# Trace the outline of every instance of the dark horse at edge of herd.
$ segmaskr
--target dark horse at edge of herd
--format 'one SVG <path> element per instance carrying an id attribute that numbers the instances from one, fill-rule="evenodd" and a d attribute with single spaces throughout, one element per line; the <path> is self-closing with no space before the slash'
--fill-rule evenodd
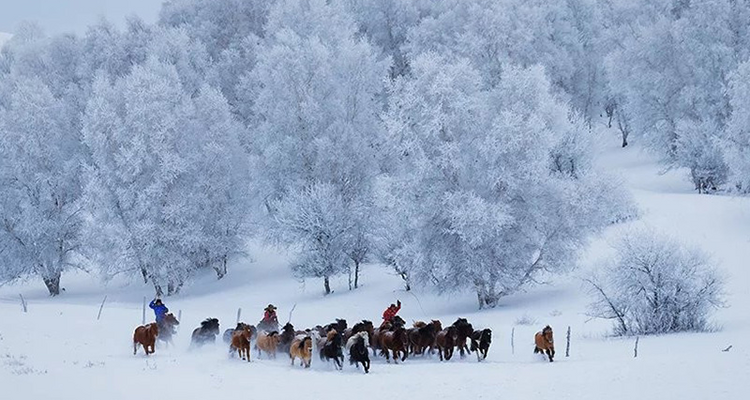
<path id="1" fill-rule="evenodd" d="M 405 361 L 409 355 L 432 355 L 436 350 L 442 362 L 451 359 L 456 348 L 462 357 L 467 353 L 476 352 L 478 362 L 487 358 L 492 339 L 492 331 L 488 328 L 475 331 L 466 318 L 459 318 L 452 324 L 444 328 L 439 320 L 432 320 L 428 323 L 416 321 L 411 328 L 405 328 L 406 322 L 397 315 L 390 321 L 386 321 L 376 329 L 370 320 L 362 320 L 349 329 L 346 320 L 338 319 L 333 323 L 301 331 L 295 329 L 291 323 L 285 324 L 280 332 L 261 332 L 264 337 L 273 337 L 273 346 L 264 343 L 263 349 L 274 357 L 276 352 L 289 354 L 291 359 L 302 358 L 302 366 L 309 367 L 313 343 L 317 343 L 321 360 L 333 361 L 336 369 L 342 369 L 345 347 L 351 364 L 363 365 L 365 373 L 369 372 L 370 362 L 368 347 L 372 349 L 374 355 L 381 354 L 389 363 L 392 355 L 394 362 Z M 154 354 L 157 339 L 171 344 L 175 328 L 180 323 L 170 312 L 161 323 L 150 323 L 136 328 L 133 337 L 135 355 L 139 344 L 143 346 L 146 355 Z M 255 326 L 239 322 L 235 328 L 226 329 L 222 339 L 229 347 L 231 353 L 237 352 L 241 359 L 250 361 L 250 342 L 258 339 L 259 331 Z M 220 332 L 218 318 L 206 318 L 191 334 L 191 348 L 213 343 Z M 534 352 L 544 354 L 551 363 L 555 354 L 552 328 L 548 325 L 536 333 Z"/>

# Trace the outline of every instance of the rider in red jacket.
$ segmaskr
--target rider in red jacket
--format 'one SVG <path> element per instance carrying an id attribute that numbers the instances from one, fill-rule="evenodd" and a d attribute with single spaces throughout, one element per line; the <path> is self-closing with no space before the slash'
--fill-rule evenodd
<path id="1" fill-rule="evenodd" d="M 400 300 L 397 300 L 397 304 L 391 304 L 384 312 L 382 317 L 385 322 L 389 322 L 392 318 L 396 316 L 401 307 L 401 304 Z"/>

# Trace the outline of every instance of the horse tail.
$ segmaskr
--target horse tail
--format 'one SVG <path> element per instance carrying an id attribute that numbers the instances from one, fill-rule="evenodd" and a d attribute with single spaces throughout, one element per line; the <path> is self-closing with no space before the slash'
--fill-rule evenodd
<path id="1" fill-rule="evenodd" d="M 535 346 L 534 350 L 534 354 L 536 354 L 540 352 L 541 351 L 539 347 L 537 346 Z"/>

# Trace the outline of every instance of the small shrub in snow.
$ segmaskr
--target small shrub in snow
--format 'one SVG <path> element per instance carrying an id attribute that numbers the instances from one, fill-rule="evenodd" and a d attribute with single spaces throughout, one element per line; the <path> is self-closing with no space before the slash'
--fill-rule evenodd
<path id="1" fill-rule="evenodd" d="M 619 335 L 654 334 L 685 331 L 704 331 L 709 329 L 708 316 L 713 309 L 722 305 L 722 280 L 706 254 L 702 251 L 648 230 L 630 232 L 623 236 L 615 246 L 616 256 L 613 263 L 605 269 L 603 277 L 589 279 L 596 300 L 591 304 L 591 314 L 596 317 L 615 320 L 614 334 Z"/>
<path id="2" fill-rule="evenodd" d="M 537 320 L 527 314 L 524 314 L 516 319 L 515 324 L 518 325 L 526 326 L 535 325 L 537 322 Z"/>

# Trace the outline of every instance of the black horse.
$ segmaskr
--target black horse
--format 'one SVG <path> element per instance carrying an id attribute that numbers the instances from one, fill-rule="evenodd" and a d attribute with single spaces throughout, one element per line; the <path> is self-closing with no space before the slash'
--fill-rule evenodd
<path id="1" fill-rule="evenodd" d="M 220 333 L 219 326 L 219 320 L 216 318 L 208 318 L 201 322 L 201 326 L 193 331 L 191 339 L 191 347 L 199 347 L 205 344 L 210 343 L 215 343 L 216 337 Z"/>
<path id="2" fill-rule="evenodd" d="M 367 347 L 369 342 L 368 333 L 365 331 L 361 331 L 352 336 L 347 343 L 347 347 L 349 351 L 349 360 L 350 364 L 354 364 L 358 368 L 360 362 L 363 366 L 365 373 L 368 373 L 370 368 L 370 363 L 369 352 Z"/>
<path id="3" fill-rule="evenodd" d="M 477 351 L 477 357 L 478 361 L 486 359 L 487 355 L 491 342 L 492 337 L 492 333 L 491 329 L 487 328 L 486 329 L 474 331 L 471 337 L 471 346 L 470 350 L 473 352 Z"/>
<path id="4" fill-rule="evenodd" d="M 465 356 L 465 350 L 467 354 L 469 350 L 466 344 L 466 340 L 471 337 L 474 331 L 472 324 L 468 322 L 466 318 L 459 318 L 452 324 L 456 329 L 456 346 L 458 349 L 462 358 Z"/>
<path id="5" fill-rule="evenodd" d="M 342 349 L 342 336 L 335 329 L 328 332 L 325 343 L 320 351 L 320 359 L 326 361 L 333 360 L 337 369 L 342 369 L 343 365 L 344 357 Z"/>

